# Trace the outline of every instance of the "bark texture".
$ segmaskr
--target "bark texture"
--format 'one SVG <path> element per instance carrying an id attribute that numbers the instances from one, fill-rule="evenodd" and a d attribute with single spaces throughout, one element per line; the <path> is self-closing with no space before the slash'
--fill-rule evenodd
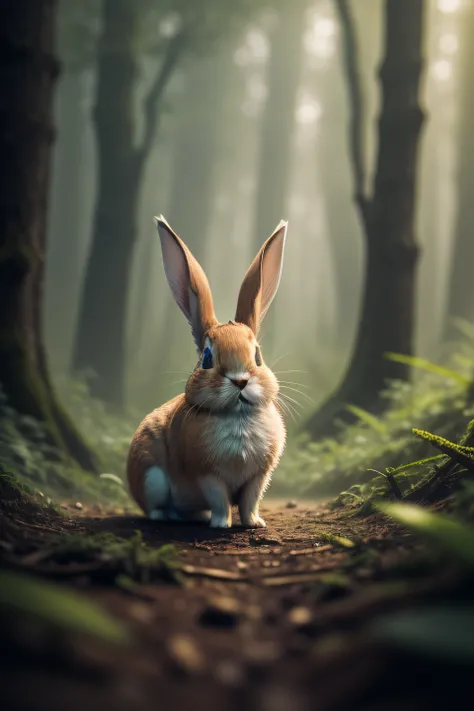
<path id="1" fill-rule="evenodd" d="M 372 197 L 365 195 L 365 171 L 359 143 L 361 100 L 357 77 L 357 51 L 353 26 L 347 1 L 337 1 L 345 37 L 346 71 L 352 106 L 351 137 L 356 202 L 364 230 L 366 253 L 365 285 L 357 338 L 351 362 L 341 385 L 323 406 L 306 423 L 307 429 L 315 435 L 322 435 L 334 428 L 334 416 L 346 416 L 344 409 L 347 402 L 376 412 L 384 405 L 379 396 L 390 379 L 408 379 L 408 367 L 384 358 L 387 351 L 411 355 L 413 350 L 416 274 L 419 251 L 414 232 L 418 147 L 424 116 L 419 104 L 419 86 L 423 63 L 421 52 L 424 8 L 424 0 L 385 0 L 385 55 L 380 71 L 382 105 L 378 125 L 378 151 Z"/>
<path id="2" fill-rule="evenodd" d="M 474 112 L 474 3 L 466 3 L 465 8 L 466 18 L 461 31 L 461 57 L 462 61 L 460 91 L 461 109 L 459 133 L 458 173 L 457 186 L 458 204 L 448 306 L 448 322 L 446 326 L 446 334 L 448 338 L 456 337 L 458 332 L 453 325 L 451 318 L 461 318 L 470 321 L 474 321 L 474 281 L 473 276 L 474 254 L 474 201 L 472 195 L 472 186 L 474 182 L 474 137 L 472 127 L 472 119 Z"/>
<path id="3" fill-rule="evenodd" d="M 54 137 L 52 118 L 54 89 L 59 67 L 54 52 L 56 4 L 53 0 L 3 0 L 0 6 L 0 45 L 1 49 L 0 80 L 2 88 L 0 102 L 0 162 L 4 178 L 0 195 L 0 342 L 0 379 L 12 406 L 21 413 L 33 416 L 44 422 L 52 440 L 68 452 L 86 469 L 96 469 L 95 459 L 59 406 L 50 383 L 42 339 L 42 317 L 46 219 L 50 176 L 51 148 Z"/>
<path id="4" fill-rule="evenodd" d="M 74 371 L 92 371 L 91 390 L 93 394 L 113 406 L 122 407 L 125 399 L 126 340 L 126 316 L 134 246 L 137 230 L 137 214 L 145 163 L 155 139 L 161 97 L 180 55 L 183 39 L 181 33 L 170 39 L 162 57 L 157 62 L 157 70 L 144 103 L 144 130 L 140 142 L 137 136 L 134 105 L 138 78 L 137 37 L 140 6 L 128 0 L 104 0 L 103 27 L 98 50 L 98 77 L 94 117 L 98 158 L 98 193 L 95 211 L 91 250 L 88 261 L 80 309 L 73 364 Z"/>

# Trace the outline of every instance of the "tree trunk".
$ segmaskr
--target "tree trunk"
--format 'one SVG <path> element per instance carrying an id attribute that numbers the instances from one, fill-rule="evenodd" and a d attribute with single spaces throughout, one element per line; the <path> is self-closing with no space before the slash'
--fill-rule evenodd
<path id="1" fill-rule="evenodd" d="M 344 129 L 345 118 L 340 106 L 345 106 L 344 97 L 340 96 L 335 76 L 336 66 L 321 68 L 318 76 L 322 102 L 322 114 L 319 134 L 316 143 L 317 159 L 321 173 L 321 186 L 326 208 L 331 253 L 334 263 L 334 272 L 336 283 L 337 306 L 338 316 L 336 320 L 335 347 L 337 351 L 346 353 L 351 346 L 355 335 L 355 320 L 358 316 L 357 304 L 353 304 L 359 288 L 360 268 L 360 231 L 357 224 L 357 218 L 351 210 L 350 198 L 351 194 L 350 177 L 347 170 L 347 144 L 341 140 Z M 346 205 L 340 203 L 348 197 Z"/>
<path id="2" fill-rule="evenodd" d="M 288 195 L 292 141 L 294 130 L 296 103 L 303 58 L 302 42 L 304 27 L 305 10 L 308 4 L 306 0 L 297 0 L 280 11 L 277 25 L 270 37 L 270 55 L 267 76 L 267 98 L 262 119 L 260 151 L 257 173 L 257 189 L 255 201 L 254 234 L 254 249 L 258 250 L 281 218 L 286 208 Z"/>
<path id="3" fill-rule="evenodd" d="M 463 26 L 461 40 L 462 64 L 460 89 L 459 93 L 461 102 L 460 117 L 457 190 L 458 204 L 454 243 L 453 260 L 450 282 L 448 308 L 448 322 L 445 329 L 447 338 L 455 338 L 458 334 L 451 321 L 452 316 L 470 321 L 474 321 L 474 282 L 472 273 L 474 262 L 474 201 L 472 195 L 472 186 L 474 182 L 474 137 L 472 129 L 472 119 L 474 112 L 474 3 L 466 3 L 465 10 L 467 16 Z"/>
<path id="4" fill-rule="evenodd" d="M 98 152 L 98 190 L 91 249 L 87 265 L 76 338 L 73 365 L 75 371 L 92 371 L 91 393 L 113 406 L 121 408 L 125 402 L 126 330 L 126 318 L 141 185 L 148 155 L 154 144 L 161 98 L 184 47 L 185 29 L 169 39 L 162 60 L 156 59 L 157 70 L 144 101 L 144 127 L 142 141 L 137 140 L 134 116 L 135 93 L 138 78 L 137 35 L 140 5 L 129 0 L 104 0 L 102 34 L 99 43 L 98 76 L 94 117 Z"/>
<path id="5" fill-rule="evenodd" d="M 307 0 L 296 0 L 289 5 L 279 4 L 278 22 L 270 36 L 270 54 L 266 80 L 268 92 L 262 119 L 260 138 L 260 149 L 257 167 L 255 205 L 252 243 L 254 252 L 258 251 L 280 219 L 284 218 L 288 203 L 289 182 L 291 171 L 292 141 L 294 134 L 295 114 L 303 60 L 303 38 L 305 14 L 308 4 Z M 267 357 L 273 353 L 276 313 L 274 308 L 267 314 L 262 331 L 262 339 L 267 351 Z"/>
<path id="6" fill-rule="evenodd" d="M 344 417 L 344 407 L 348 402 L 375 412 L 384 405 L 379 395 L 390 379 L 407 379 L 408 367 L 388 360 L 383 356 L 390 351 L 410 355 L 413 349 L 416 271 L 418 252 L 414 231 L 417 154 L 423 115 L 419 105 L 419 84 L 422 67 L 421 46 L 423 21 L 423 0 L 385 0 L 385 58 L 381 68 L 382 107 L 378 130 L 378 154 L 373 195 L 370 200 L 361 193 L 359 183 L 356 198 L 363 222 L 366 241 L 366 271 L 362 313 L 354 353 L 344 380 L 336 392 L 306 423 L 306 428 L 315 435 L 324 434 L 333 428 L 335 415 Z"/>
<path id="7" fill-rule="evenodd" d="M 73 366 L 75 371 L 92 370 L 91 393 L 109 403 L 121 407 L 124 401 L 125 341 L 125 325 L 130 269 L 135 238 L 140 181 L 135 146 L 134 98 L 138 69 L 135 51 L 137 12 L 130 0 L 105 0 L 102 35 L 99 44 L 98 75 L 94 116 L 98 157 L 98 191 L 94 221 L 91 250 L 88 261 L 80 311 Z"/>
<path id="8" fill-rule="evenodd" d="M 190 66 L 186 74 L 185 101 L 179 120 L 179 130 L 175 140 L 176 150 L 170 203 L 168 209 L 169 215 L 168 219 L 192 250 L 203 257 L 206 243 L 213 204 L 214 171 L 217 148 L 220 112 L 219 108 L 223 98 L 223 91 L 228 73 L 228 58 L 220 56 Z"/>
<path id="9" fill-rule="evenodd" d="M 221 57 L 189 67 L 186 76 L 184 103 L 180 114 L 177 133 L 174 139 L 175 152 L 173 167 L 171 197 L 166 217 L 186 243 L 199 261 L 204 264 L 209 238 L 209 228 L 212 215 L 214 180 L 219 142 L 219 123 L 222 113 L 222 108 L 229 70 L 230 56 Z M 172 359 L 180 357 L 180 345 L 176 339 L 176 325 L 180 318 L 178 311 L 170 301 L 171 307 L 166 310 L 162 331 L 166 336 Z"/>
<path id="10" fill-rule="evenodd" d="M 80 257 L 84 207 L 83 200 L 83 162 L 85 111 L 85 76 L 83 71 L 69 71 L 64 76 L 59 88 L 58 115 L 57 121 L 61 129 L 54 162 L 51 216 L 46 264 L 45 310 L 46 321 L 45 326 L 46 341 L 53 369 L 63 372 L 69 372 L 77 315 L 78 298 L 80 287 Z"/>
<path id="11" fill-rule="evenodd" d="M 95 460 L 57 403 L 49 379 L 42 340 L 42 318 L 46 217 L 50 172 L 51 147 L 54 137 L 52 121 L 53 98 L 58 66 L 54 53 L 56 3 L 52 0 L 3 0 L 0 11 L 0 42 L 2 49 L 1 76 L 2 98 L 0 114 L 0 163 L 4 172 L 3 188 L 0 194 L 0 303 L 0 379 L 12 406 L 21 413 L 35 417 L 44 423 L 52 441 L 69 453 L 85 468 L 96 469 Z"/>

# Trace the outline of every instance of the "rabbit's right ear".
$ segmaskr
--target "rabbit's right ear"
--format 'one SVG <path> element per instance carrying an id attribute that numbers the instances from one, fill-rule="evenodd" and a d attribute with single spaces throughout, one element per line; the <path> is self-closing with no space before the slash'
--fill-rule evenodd
<path id="1" fill-rule="evenodd" d="M 208 281 L 202 268 L 189 249 L 173 230 L 162 215 L 154 218 L 156 222 L 161 242 L 164 268 L 168 282 L 176 302 L 186 317 L 191 326 L 194 339 L 199 352 L 202 351 L 204 335 L 209 328 L 218 323 L 214 311 L 212 296 Z"/>
<path id="2" fill-rule="evenodd" d="M 242 284 L 238 299 L 235 320 L 250 327 L 256 336 L 265 315 L 278 289 L 282 270 L 284 250 L 288 223 L 282 219 L 277 227 L 261 248 L 248 270 Z"/>

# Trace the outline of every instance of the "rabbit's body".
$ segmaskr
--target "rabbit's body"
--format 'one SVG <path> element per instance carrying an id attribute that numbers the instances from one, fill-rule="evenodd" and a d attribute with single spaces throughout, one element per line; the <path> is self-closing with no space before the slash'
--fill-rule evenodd
<path id="1" fill-rule="evenodd" d="M 131 493 L 146 514 L 155 519 L 200 520 L 211 512 L 211 527 L 228 528 L 231 524 L 231 504 L 238 504 L 242 525 L 255 527 L 266 526 L 258 511 L 259 501 L 282 454 L 285 443 L 285 429 L 278 405 L 278 383 L 274 374 L 263 362 L 256 338 L 259 324 L 278 286 L 286 223 L 282 223 L 262 249 L 249 271 L 242 287 L 235 321 L 220 325 L 215 318 L 209 286 L 203 272 L 187 248 L 164 221 L 160 219 L 159 224 L 166 273 L 175 298 L 191 323 L 200 358 L 186 385 L 186 391 L 146 416 L 133 438 L 128 459 L 128 476 Z M 269 290 L 266 294 L 262 280 L 265 275 L 264 249 L 267 253 Z"/>
<path id="2" fill-rule="evenodd" d="M 240 504 L 239 495 L 252 479 L 263 493 L 283 451 L 285 442 L 285 430 L 281 415 L 273 403 L 255 412 L 238 412 L 214 413 L 206 411 L 196 412 L 186 402 L 183 394 L 149 414 L 137 430 L 131 448 L 129 462 L 129 478 L 132 494 L 145 512 L 155 519 L 173 518 L 191 520 L 198 514 L 210 508 L 200 483 L 212 476 L 222 482 L 228 492 L 230 504 Z M 241 518 L 246 518 L 246 511 L 241 511 Z"/>

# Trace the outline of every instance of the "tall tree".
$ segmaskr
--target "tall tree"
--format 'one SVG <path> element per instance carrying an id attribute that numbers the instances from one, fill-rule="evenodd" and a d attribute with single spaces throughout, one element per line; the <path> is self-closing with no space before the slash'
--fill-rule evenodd
<path id="1" fill-rule="evenodd" d="M 267 77 L 267 99 L 262 117 L 260 151 L 257 169 L 254 226 L 254 244 L 256 248 L 260 245 L 266 234 L 271 232 L 273 223 L 279 220 L 285 209 L 288 195 L 291 152 L 297 96 L 303 59 L 302 46 L 305 13 L 309 0 L 296 0 L 290 3 L 277 2 L 278 17 L 274 27 L 270 34 L 270 53 Z"/>
<path id="2" fill-rule="evenodd" d="M 418 251 L 414 230 L 418 145 L 424 116 L 419 104 L 419 85 L 423 62 L 422 58 L 423 0 L 385 0 L 385 55 L 380 71 L 382 105 L 378 125 L 378 151 L 373 192 L 370 198 L 366 192 L 366 174 L 361 140 L 362 124 L 362 97 L 360 89 L 356 35 L 348 0 L 336 0 L 344 35 L 346 73 L 352 108 L 350 136 L 355 188 L 355 199 L 364 231 L 366 251 L 365 285 L 359 327 L 354 351 L 349 367 L 339 388 L 306 423 L 306 428 L 316 436 L 333 429 L 335 416 L 345 416 L 345 406 L 348 402 L 370 410 L 376 410 L 382 406 L 380 394 L 389 379 L 407 379 L 408 367 L 384 358 L 386 352 L 397 352 L 410 355 L 413 349 L 415 294 Z"/>
<path id="3" fill-rule="evenodd" d="M 93 457 L 58 404 L 49 379 L 42 339 L 42 317 L 46 214 L 50 173 L 51 147 L 54 136 L 52 117 L 54 89 L 58 71 L 58 63 L 54 54 L 56 2 L 52 0 L 4 0 L 0 6 L 1 77 L 2 95 L 0 114 L 0 162 L 4 176 L 0 198 L 0 354 L 0 379 L 12 406 L 21 413 L 33 416 L 44 422 L 52 441 L 75 457 L 80 464 L 89 469 L 96 468 Z"/>
<path id="4" fill-rule="evenodd" d="M 288 202 L 289 183 L 291 170 L 292 141 L 294 134 L 295 116 L 303 59 L 302 41 L 308 0 L 295 0 L 291 3 L 277 1 L 276 8 L 278 12 L 274 28 L 269 32 L 270 54 L 266 80 L 267 86 L 267 97 L 261 122 L 260 147 L 257 168 L 253 239 L 254 249 L 258 249 L 267 234 L 271 233 L 273 223 L 284 217 Z M 267 318 L 261 339 L 271 355 L 275 346 L 275 325 L 276 313 L 275 309 Z"/>
<path id="5" fill-rule="evenodd" d="M 474 263 L 474 202 L 472 198 L 472 187 L 474 180 L 474 137 L 472 129 L 472 119 L 474 112 L 474 3 L 466 3 L 464 10 L 467 16 L 462 26 L 460 49 L 461 53 L 460 112 L 460 123 L 458 148 L 457 209 L 452 271 L 450 281 L 448 308 L 448 321 L 445 334 L 449 337 L 455 336 L 452 317 L 474 320 L 474 281 L 472 275 L 472 270 Z"/>
<path id="6" fill-rule="evenodd" d="M 84 154 L 86 146 L 86 128 L 89 119 L 86 107 L 89 74 L 94 61 L 98 24 L 99 0 L 81 0 L 80 4 L 61 0 L 58 9 L 58 50 L 62 68 L 56 99 L 56 121 L 59 128 L 54 154 L 51 205 L 48 233 L 45 288 L 45 335 L 47 348 L 53 369 L 62 372 L 69 372 L 77 315 L 78 302 L 81 283 L 81 265 L 83 257 L 85 228 L 84 203 L 85 182 L 87 178 Z"/>
<path id="7" fill-rule="evenodd" d="M 97 376 L 92 382 L 92 393 L 110 404 L 121 408 L 125 398 L 125 376 L 126 354 L 125 342 L 127 305 L 140 190 L 147 158 L 154 144 L 163 96 L 173 72 L 185 53 L 206 46 L 249 4 L 249 0 L 241 0 L 229 6 L 212 0 L 198 0 L 190 4 L 187 0 L 157 5 L 149 0 L 104 0 L 102 33 L 99 43 L 98 75 L 96 105 L 94 116 L 99 158 L 99 185 L 94 223 L 92 246 L 85 279 L 75 348 L 74 367 L 76 371 L 92 369 Z M 137 51 L 139 29 L 148 24 L 147 4 L 152 12 L 153 26 L 161 19 L 167 29 L 156 50 L 158 54 L 157 69 L 144 103 L 144 126 L 140 142 L 137 137 L 134 104 L 139 66 Z M 169 16 L 170 8 L 176 12 Z"/>
<path id="8" fill-rule="evenodd" d="M 160 100 L 179 58 L 186 39 L 186 30 L 181 28 L 169 38 L 144 104 L 144 126 L 141 142 L 137 141 L 137 135 L 134 105 L 139 63 L 136 49 L 142 6 L 129 0 L 103 0 L 102 34 L 99 41 L 96 98 L 94 117 L 98 155 L 98 192 L 95 211 L 91 250 L 86 271 L 74 355 L 74 370 L 92 369 L 97 376 L 91 384 L 93 394 L 112 404 L 122 406 L 124 399 L 125 342 L 126 310 L 141 183 L 146 160 L 155 140 Z"/>

